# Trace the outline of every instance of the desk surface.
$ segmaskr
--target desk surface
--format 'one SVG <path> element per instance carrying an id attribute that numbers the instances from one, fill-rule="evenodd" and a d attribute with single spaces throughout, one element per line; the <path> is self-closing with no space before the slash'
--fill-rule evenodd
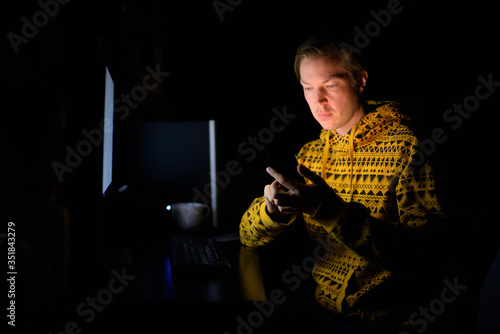
<path id="1" fill-rule="evenodd" d="M 126 273 L 135 277 L 128 287 L 113 299 L 113 306 L 106 309 L 105 315 L 92 323 L 92 328 L 107 328 L 115 332 L 129 332 L 131 325 L 139 323 L 142 327 L 142 332 L 157 332 L 159 328 L 178 329 L 185 333 L 236 333 L 240 332 L 273 333 L 282 331 L 290 319 L 283 320 L 284 306 L 270 305 L 265 293 L 279 284 L 284 268 L 289 268 L 286 259 L 287 251 L 264 253 L 259 249 L 242 246 L 239 240 L 219 242 L 220 249 L 226 256 L 232 267 L 228 275 L 201 275 L 188 280 L 176 279 L 170 267 L 169 247 L 154 247 L 130 252 L 124 251 L 121 257 L 115 254 L 113 268 L 127 267 Z M 295 331 L 294 323 L 289 324 L 289 332 Z M 286 297 L 293 297 L 290 293 Z"/>
<path id="2" fill-rule="evenodd" d="M 266 298 L 258 254 L 256 249 L 243 246 L 238 240 L 218 242 L 220 248 L 229 261 L 231 268 L 225 272 L 220 272 L 203 269 L 191 271 L 188 276 L 172 267 L 170 261 L 170 247 L 152 247 L 148 249 L 130 251 L 126 249 L 116 252 L 114 258 L 121 258 L 122 262 L 131 262 L 126 265 L 135 277 L 127 292 L 123 297 L 127 302 L 184 302 L 193 301 L 197 302 L 242 301 L 265 300 Z"/>

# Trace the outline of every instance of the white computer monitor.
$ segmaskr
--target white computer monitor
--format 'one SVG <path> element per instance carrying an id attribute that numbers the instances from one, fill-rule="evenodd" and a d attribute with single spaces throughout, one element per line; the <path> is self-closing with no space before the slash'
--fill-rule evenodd
<path id="1" fill-rule="evenodd" d="M 135 188 L 151 189 L 158 185 L 163 187 L 169 195 L 147 190 L 142 193 L 134 193 L 134 196 L 158 197 L 172 202 L 203 202 L 211 207 L 212 224 L 218 227 L 218 216 L 216 171 L 216 125 L 214 120 L 198 121 L 163 122 L 131 122 L 119 124 L 119 131 L 115 134 L 114 113 L 114 105 L 115 85 L 108 67 L 105 67 L 105 84 L 103 142 L 102 177 L 102 193 L 105 198 L 112 187 L 115 191 L 131 186 Z"/>
<path id="2" fill-rule="evenodd" d="M 113 149 L 114 107 L 114 83 L 109 71 L 108 66 L 105 69 L 105 87 L 104 110 L 103 142 L 102 186 L 102 194 L 104 195 L 106 191 L 111 185 L 113 177 Z"/>

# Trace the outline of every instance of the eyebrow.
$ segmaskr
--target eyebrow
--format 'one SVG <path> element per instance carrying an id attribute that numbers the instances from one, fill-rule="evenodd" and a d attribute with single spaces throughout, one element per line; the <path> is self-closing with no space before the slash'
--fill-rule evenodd
<path id="1" fill-rule="evenodd" d="M 329 75 L 327 79 L 326 80 L 322 82 L 322 84 L 326 83 L 331 80 L 333 79 L 340 78 L 338 79 L 344 78 L 348 75 L 345 73 L 334 73 L 330 75 Z M 309 85 L 309 84 L 303 81 L 301 77 L 300 83 L 307 85 Z"/>

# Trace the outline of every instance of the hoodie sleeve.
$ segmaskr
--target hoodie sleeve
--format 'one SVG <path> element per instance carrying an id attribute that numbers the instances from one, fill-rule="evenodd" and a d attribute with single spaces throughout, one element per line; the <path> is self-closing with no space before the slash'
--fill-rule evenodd
<path id="1" fill-rule="evenodd" d="M 399 216 L 399 221 L 385 221 L 371 216 L 368 209 L 364 205 L 354 202 L 346 203 L 340 214 L 331 219 L 332 215 L 327 214 L 330 211 L 326 202 L 315 216 L 310 218 L 324 226 L 334 239 L 366 258 L 376 262 L 390 270 L 405 271 L 418 270 L 421 264 L 427 264 L 431 258 L 437 259 L 436 250 L 442 249 L 444 234 L 443 224 L 444 224 L 443 214 L 437 198 L 432 169 L 428 163 L 418 167 L 410 162 L 404 169 L 399 178 L 396 188 L 396 199 Z"/>
<path id="2" fill-rule="evenodd" d="M 292 216 L 290 220 L 286 223 L 277 223 L 270 218 L 266 211 L 266 205 L 264 196 L 254 199 L 254 200 L 248 209 L 244 214 L 240 223 L 240 240 L 245 246 L 256 247 L 267 245 L 279 235 L 295 220 L 296 216 Z"/>

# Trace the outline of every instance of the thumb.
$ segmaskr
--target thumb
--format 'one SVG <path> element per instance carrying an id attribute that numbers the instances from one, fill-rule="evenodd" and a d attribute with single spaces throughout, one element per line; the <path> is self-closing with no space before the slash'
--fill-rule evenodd
<path id="1" fill-rule="evenodd" d="M 311 170 L 303 165 L 299 164 L 297 168 L 298 173 L 303 176 L 303 177 L 308 179 L 314 184 L 316 184 L 324 182 L 324 181 L 321 177 Z"/>

